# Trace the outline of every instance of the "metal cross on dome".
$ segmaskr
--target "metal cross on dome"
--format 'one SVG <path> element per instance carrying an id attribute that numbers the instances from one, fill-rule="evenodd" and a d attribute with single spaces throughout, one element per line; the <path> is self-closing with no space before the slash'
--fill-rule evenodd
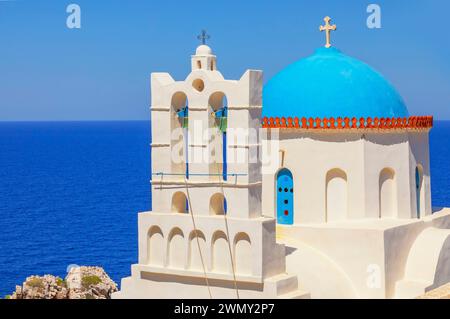
<path id="1" fill-rule="evenodd" d="M 210 39 L 210 35 L 208 35 L 206 30 L 202 30 L 200 35 L 197 36 L 197 40 L 198 38 L 202 43 L 204 45 L 206 44 L 206 40 L 209 40 Z"/>
<path id="2" fill-rule="evenodd" d="M 332 47 L 331 46 L 331 31 L 335 31 L 337 28 L 337 26 L 335 25 L 330 25 L 331 18 L 328 16 L 327 15 L 324 19 L 325 23 L 325 26 L 320 26 L 319 30 L 321 31 L 325 31 L 326 33 L 326 43 L 325 47 L 328 48 Z"/>

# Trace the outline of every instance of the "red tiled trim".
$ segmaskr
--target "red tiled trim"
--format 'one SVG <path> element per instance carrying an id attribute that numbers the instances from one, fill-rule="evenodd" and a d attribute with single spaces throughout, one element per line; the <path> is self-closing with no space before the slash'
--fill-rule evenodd
<path id="1" fill-rule="evenodd" d="M 304 129 L 317 129 L 321 130 L 330 129 L 379 129 L 383 130 L 396 129 L 430 129 L 433 125 L 433 116 L 413 116 L 408 118 L 370 118 L 372 117 L 356 119 L 355 117 L 351 118 L 346 117 L 334 119 L 333 117 L 329 118 L 306 118 L 304 117 L 300 119 L 297 117 L 292 118 L 278 117 L 264 117 L 262 120 L 262 128 L 281 128 Z"/>

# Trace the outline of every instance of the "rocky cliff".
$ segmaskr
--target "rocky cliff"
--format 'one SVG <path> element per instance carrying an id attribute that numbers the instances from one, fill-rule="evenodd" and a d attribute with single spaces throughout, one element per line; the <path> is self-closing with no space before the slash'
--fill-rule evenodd
<path id="1" fill-rule="evenodd" d="M 7 298 L 14 299 L 109 299 L 112 293 L 118 290 L 116 283 L 107 275 L 103 268 L 97 267 L 82 266 L 72 268 L 64 279 L 52 275 L 36 276 L 29 276 L 21 286 L 16 286 L 16 291 Z"/>

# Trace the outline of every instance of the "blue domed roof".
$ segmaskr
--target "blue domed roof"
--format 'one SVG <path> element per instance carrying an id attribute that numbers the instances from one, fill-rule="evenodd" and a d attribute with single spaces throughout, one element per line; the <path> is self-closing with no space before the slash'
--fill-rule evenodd
<path id="1" fill-rule="evenodd" d="M 408 111 L 401 97 L 389 82 L 379 73 L 363 62 L 343 54 L 335 48 L 320 48 L 311 56 L 293 63 L 274 76 L 265 86 L 263 92 L 263 115 L 269 117 L 311 117 L 315 118 L 346 117 L 373 117 L 408 117 Z"/>

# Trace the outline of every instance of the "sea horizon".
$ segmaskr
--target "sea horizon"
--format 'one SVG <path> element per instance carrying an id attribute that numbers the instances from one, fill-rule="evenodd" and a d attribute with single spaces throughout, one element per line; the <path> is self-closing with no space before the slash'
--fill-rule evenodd
<path id="1" fill-rule="evenodd" d="M 134 120 L 119 120 L 121 119 L 113 120 L 98 120 L 92 119 L 94 120 L 5 120 L 0 120 L 0 124 L 5 123 L 49 123 L 70 122 L 151 122 L 151 119 L 145 120 L 138 119 Z M 450 119 L 433 119 L 434 122 L 450 122 Z"/>
<path id="2" fill-rule="evenodd" d="M 0 224 L 2 231 L 0 235 L 0 297 L 9 294 L 29 276 L 51 274 L 65 277 L 67 266 L 74 265 L 102 266 L 114 281 L 120 284 L 120 279 L 130 274 L 130 265 L 137 262 L 137 213 L 151 209 L 150 171 L 151 160 L 150 147 L 150 121 L 142 120 L 108 121 L 40 121 L 0 122 L 0 196 L 2 218 Z M 450 135 L 450 121 L 436 121 L 430 135 L 430 157 L 432 201 L 434 207 L 450 207 L 450 175 L 448 171 L 450 154 L 447 140 Z"/>

